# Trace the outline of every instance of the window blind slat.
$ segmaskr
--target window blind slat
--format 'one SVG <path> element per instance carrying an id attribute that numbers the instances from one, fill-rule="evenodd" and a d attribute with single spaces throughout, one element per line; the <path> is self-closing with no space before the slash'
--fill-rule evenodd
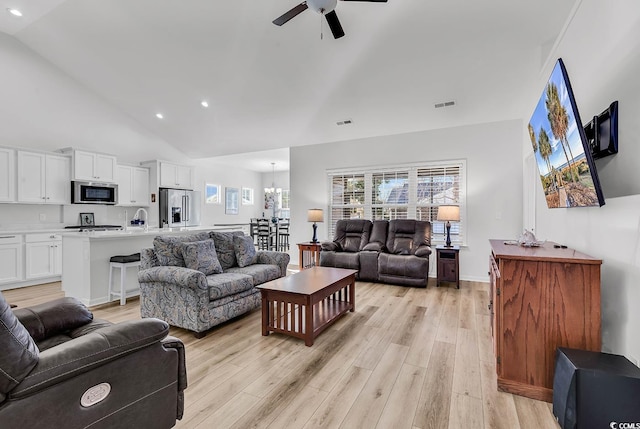
<path id="1" fill-rule="evenodd" d="M 331 203 L 331 237 L 334 237 L 336 221 L 342 219 L 365 218 L 365 212 L 371 220 L 386 219 L 413 219 L 426 220 L 432 222 L 432 232 L 434 241 L 444 241 L 445 227 L 444 222 L 437 221 L 438 206 L 453 204 L 461 206 L 461 221 L 451 223 L 451 240 L 458 243 L 464 242 L 464 208 L 466 200 L 465 191 L 465 161 L 453 161 L 449 164 L 437 163 L 406 167 L 399 166 L 354 173 L 329 174 L 331 193 L 330 199 Z"/>

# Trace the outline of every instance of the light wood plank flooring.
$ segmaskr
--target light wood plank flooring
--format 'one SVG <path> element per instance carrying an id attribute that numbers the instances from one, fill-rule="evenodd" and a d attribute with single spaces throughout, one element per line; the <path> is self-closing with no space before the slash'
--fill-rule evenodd
<path id="1" fill-rule="evenodd" d="M 348 314 L 317 338 L 313 347 L 305 347 L 304 341 L 275 334 L 265 337 L 261 336 L 261 314 L 258 310 L 213 329 L 199 341 L 188 331 L 172 327 L 171 334 L 185 341 L 189 387 L 185 392 L 186 406 L 185 415 L 177 428 L 406 428 L 410 429 L 443 428 L 558 428 L 549 404 L 497 391 L 488 312 L 488 284 L 462 281 L 460 290 L 444 286 L 436 289 L 433 280 L 427 289 L 422 289 L 358 282 L 356 288 L 356 312 Z M 59 282 L 3 292 L 7 300 L 22 307 L 44 302 L 63 295 Z M 129 299 L 125 306 L 109 304 L 92 309 L 96 317 L 116 322 L 140 318 L 138 299 Z"/>

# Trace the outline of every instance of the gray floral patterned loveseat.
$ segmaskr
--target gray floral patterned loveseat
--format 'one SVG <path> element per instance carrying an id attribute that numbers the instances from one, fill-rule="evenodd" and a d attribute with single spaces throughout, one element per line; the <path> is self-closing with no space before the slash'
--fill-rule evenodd
<path id="1" fill-rule="evenodd" d="M 140 289 L 140 305 L 142 318 L 154 317 L 165 321 L 171 325 L 194 331 L 197 338 L 204 336 L 206 331 L 214 326 L 259 307 L 261 303 L 260 291 L 254 286 L 285 276 L 290 257 L 287 253 L 270 251 L 256 251 L 252 237 L 246 236 L 241 232 L 227 232 L 206 231 L 180 236 L 158 236 L 154 238 L 154 247 L 141 250 L 141 268 L 138 274 Z"/>

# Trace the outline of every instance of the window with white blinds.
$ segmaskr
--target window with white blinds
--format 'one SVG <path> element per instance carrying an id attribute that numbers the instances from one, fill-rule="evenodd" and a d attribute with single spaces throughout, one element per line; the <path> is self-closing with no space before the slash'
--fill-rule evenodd
<path id="1" fill-rule="evenodd" d="M 465 188 L 466 165 L 464 160 L 369 169 L 355 172 L 328 171 L 331 191 L 329 217 L 331 238 L 334 236 L 336 222 L 341 219 L 410 219 L 427 220 L 432 223 L 433 243 L 444 242 L 445 227 L 444 222 L 437 221 L 438 205 L 459 205 L 461 221 L 451 223 L 451 240 L 456 244 L 463 244 L 465 240 L 465 207 L 466 203 Z"/>

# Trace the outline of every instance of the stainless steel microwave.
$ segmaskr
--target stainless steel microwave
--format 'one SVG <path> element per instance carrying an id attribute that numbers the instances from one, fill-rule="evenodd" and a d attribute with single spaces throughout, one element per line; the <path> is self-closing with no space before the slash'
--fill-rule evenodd
<path id="1" fill-rule="evenodd" d="M 71 202 L 74 204 L 100 204 L 113 205 L 117 203 L 118 197 L 118 189 L 116 184 L 91 182 L 73 181 L 71 183 Z"/>

